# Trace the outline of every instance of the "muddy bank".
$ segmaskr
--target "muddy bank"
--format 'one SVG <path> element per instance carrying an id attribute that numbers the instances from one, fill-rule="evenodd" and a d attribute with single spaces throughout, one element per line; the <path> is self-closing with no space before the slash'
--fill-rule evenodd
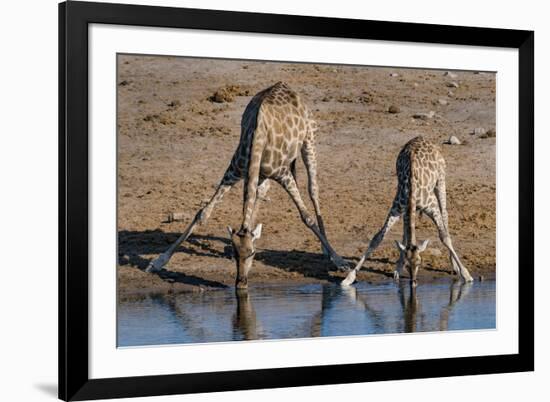
<path id="1" fill-rule="evenodd" d="M 415 136 L 423 135 L 440 146 L 447 163 L 447 182 L 449 222 L 455 248 L 474 277 L 495 277 L 495 133 L 495 75 L 456 71 L 456 78 L 439 71 L 204 60 L 164 57 L 120 56 L 118 84 L 118 282 L 120 291 L 124 294 L 154 290 L 159 292 L 213 289 L 234 284 L 235 265 L 231 259 L 226 226 L 239 227 L 242 207 L 242 184 L 238 184 L 215 210 L 208 223 L 177 251 L 164 272 L 149 275 L 142 271 L 151 259 L 167 249 L 213 192 L 225 169 L 238 142 L 240 117 L 251 96 L 277 81 L 285 81 L 303 97 L 318 123 L 317 146 L 321 206 L 329 239 L 336 250 L 352 264 L 356 262 L 384 220 L 395 192 L 395 159 L 402 145 Z M 274 184 L 257 217 L 264 226 L 254 267 L 249 278 L 251 284 L 280 282 L 311 283 L 336 281 L 341 276 L 321 254 L 318 241 L 301 222 L 296 208 L 283 190 Z M 431 221 L 425 216 L 417 224 L 419 239 L 431 238 L 419 280 L 452 276 L 448 256 Z M 403 230 L 398 223 L 358 276 L 359 281 L 389 281 L 398 255 L 392 240 L 400 239 Z M 307 198 L 305 169 L 300 161 L 298 165 L 298 181 L 303 197 Z M 170 212 L 181 212 L 188 219 L 169 223 L 166 218 Z M 452 134 L 461 140 L 462 145 L 443 145 Z"/>

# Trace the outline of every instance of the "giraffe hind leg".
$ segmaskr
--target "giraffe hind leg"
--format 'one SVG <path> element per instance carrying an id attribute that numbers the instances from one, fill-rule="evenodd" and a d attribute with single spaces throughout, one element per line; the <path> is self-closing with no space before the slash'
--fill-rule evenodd
<path id="1" fill-rule="evenodd" d="M 312 136 L 310 135 L 304 142 L 301 149 L 302 157 L 308 176 L 308 189 L 309 195 L 314 207 L 318 227 L 324 237 L 327 238 L 324 222 L 321 213 L 319 198 L 319 189 L 317 181 L 317 166 L 315 146 L 314 145 Z M 330 252 L 322 243 L 321 245 L 324 256 L 330 257 Z M 296 181 L 296 171 L 295 160 L 291 166 L 294 179 Z"/>
<path id="2" fill-rule="evenodd" d="M 193 220 L 183 233 L 180 236 L 166 251 L 150 262 L 146 269 L 146 272 L 158 272 L 166 265 L 178 247 L 185 241 L 186 241 L 193 232 L 197 225 L 201 225 L 205 224 L 212 212 L 216 204 L 222 201 L 224 195 L 238 182 L 239 178 L 233 173 L 231 169 L 227 170 L 222 180 L 218 186 L 215 193 L 209 201 L 207 205 L 200 209 L 196 214 Z"/>
<path id="3" fill-rule="evenodd" d="M 294 178 L 290 172 L 289 173 L 279 178 L 278 181 L 287 192 L 295 204 L 305 225 L 316 235 L 319 240 L 328 251 L 332 263 L 340 270 L 345 270 L 349 269 L 348 265 L 333 249 L 323 233 L 321 231 L 315 221 L 309 213 L 302 199 Z"/>
<path id="4" fill-rule="evenodd" d="M 255 204 L 254 203 L 254 208 L 252 214 L 251 222 L 255 225 L 257 215 L 259 208 L 259 204 L 261 203 L 257 202 L 261 199 L 265 199 L 267 193 L 270 188 L 270 184 L 268 179 L 261 179 L 259 182 L 257 192 L 257 200 Z"/>
<path id="5" fill-rule="evenodd" d="M 270 179 L 266 179 L 259 185 L 257 193 L 257 198 L 263 201 L 271 201 L 267 195 L 268 192 L 271 186 Z"/>

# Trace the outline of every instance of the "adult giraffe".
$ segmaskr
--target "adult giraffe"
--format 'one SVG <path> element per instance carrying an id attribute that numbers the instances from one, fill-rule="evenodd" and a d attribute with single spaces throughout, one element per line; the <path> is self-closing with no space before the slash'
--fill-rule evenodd
<path id="1" fill-rule="evenodd" d="M 169 260 L 179 245 L 189 237 L 197 225 L 204 224 L 210 216 L 214 207 L 239 180 L 244 179 L 243 219 L 239 230 L 228 229 L 233 246 L 237 269 L 236 288 L 247 288 L 248 276 L 256 250 L 255 241 L 261 236 L 262 224 L 255 224 L 258 207 L 258 199 L 264 197 L 269 188 L 269 179 L 279 183 L 287 192 L 294 202 L 304 223 L 320 240 L 324 252 L 339 269 L 347 268 L 347 264 L 333 249 L 327 239 L 319 203 L 317 179 L 317 167 L 315 147 L 315 136 L 316 124 L 300 97 L 283 82 L 279 82 L 253 96 L 242 117 L 240 141 L 231 161 L 215 193 L 205 207 L 199 210 L 188 228 L 170 248 L 149 264 L 147 272 L 159 271 Z M 300 151 L 308 174 L 308 188 L 315 212 L 315 219 L 308 211 L 302 199 L 295 180 L 295 164 Z"/>

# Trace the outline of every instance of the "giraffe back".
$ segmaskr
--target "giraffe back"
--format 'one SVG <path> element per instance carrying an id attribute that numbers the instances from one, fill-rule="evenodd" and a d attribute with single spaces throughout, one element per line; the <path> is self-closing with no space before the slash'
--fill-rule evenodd
<path id="1" fill-rule="evenodd" d="M 310 113 L 296 92 L 283 82 L 279 82 L 274 85 L 260 92 L 252 98 L 243 115 L 241 123 L 241 137 L 239 147 L 234 158 L 237 166 L 241 170 L 246 170 L 248 161 L 253 158 L 261 158 L 260 175 L 265 178 L 274 178 L 289 171 L 291 163 L 296 159 L 305 140 L 313 140 L 313 134 L 316 128 L 316 123 L 310 117 Z M 261 148 L 261 155 L 250 155 L 254 141 L 260 141 L 264 144 Z"/>
<path id="2" fill-rule="evenodd" d="M 402 206 L 407 204 L 412 181 L 414 180 L 415 196 L 417 208 L 421 208 L 427 205 L 436 185 L 439 180 L 444 180 L 445 176 L 445 161 L 438 147 L 421 136 L 418 136 L 409 141 L 402 149 L 399 154 L 397 159 L 396 168 L 398 179 L 399 196 Z"/>

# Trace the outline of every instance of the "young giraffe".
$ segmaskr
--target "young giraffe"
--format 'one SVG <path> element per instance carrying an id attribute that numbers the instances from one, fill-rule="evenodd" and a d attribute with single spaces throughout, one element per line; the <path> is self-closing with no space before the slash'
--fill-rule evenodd
<path id="1" fill-rule="evenodd" d="M 252 265 L 255 249 L 255 242 L 261 235 L 261 223 L 253 229 L 258 208 L 258 198 L 264 198 L 269 186 L 269 179 L 276 181 L 287 191 L 298 209 L 302 220 L 307 227 L 311 229 L 321 242 L 323 251 L 340 270 L 348 267 L 345 261 L 333 250 L 326 237 L 318 196 L 316 152 L 314 143 L 316 124 L 311 118 L 309 112 L 297 94 L 284 83 L 279 82 L 255 95 L 246 108 L 241 121 L 241 135 L 239 144 L 227 169 L 215 193 L 207 205 L 198 211 L 188 228 L 170 248 L 149 264 L 147 272 L 159 271 L 169 260 L 179 245 L 189 237 L 197 225 L 206 223 L 215 205 L 221 201 L 223 197 L 240 179 L 244 179 L 244 195 L 242 224 L 239 231 L 228 228 L 234 251 L 237 267 L 237 288 L 247 288 L 248 273 Z M 300 151 L 308 174 L 308 188 L 315 212 L 316 220 L 310 215 L 300 195 L 295 178 L 295 163 Z"/>
<path id="2" fill-rule="evenodd" d="M 398 181 L 397 193 L 383 227 L 376 234 L 370 242 L 367 250 L 357 265 L 347 276 L 341 285 L 348 286 L 355 282 L 356 274 L 362 266 L 365 260 L 379 245 L 390 229 L 399 219 L 403 214 L 403 243 L 395 242 L 400 251 L 400 256 L 394 276 L 397 280 L 406 267 L 412 284 L 416 286 L 417 271 L 421 263 L 420 253 L 426 249 L 429 239 L 417 245 L 415 226 L 416 210 L 429 216 L 438 228 L 440 240 L 448 248 L 453 269 L 466 283 L 473 280 L 468 271 L 461 262 L 453 247 L 448 227 L 448 217 L 446 205 L 445 162 L 438 148 L 420 136 L 411 140 L 403 147 L 398 156 L 396 166 Z"/>

